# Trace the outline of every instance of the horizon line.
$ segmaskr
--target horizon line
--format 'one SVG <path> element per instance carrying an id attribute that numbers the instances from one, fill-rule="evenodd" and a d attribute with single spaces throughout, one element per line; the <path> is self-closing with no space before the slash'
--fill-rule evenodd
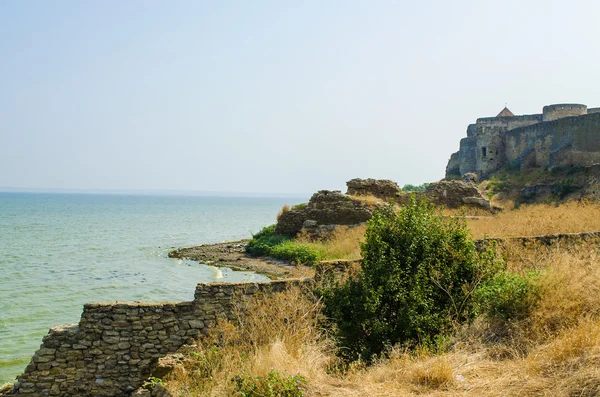
<path id="1" fill-rule="evenodd" d="M 275 193 L 259 192 L 218 191 L 206 190 L 191 190 L 169 189 L 97 189 L 75 188 L 44 188 L 14 187 L 0 186 L 0 193 L 50 193 L 79 194 L 134 195 L 150 195 L 173 196 L 194 196 L 217 197 L 257 197 L 274 198 L 278 197 L 285 198 L 298 198 L 309 197 L 312 194 L 295 192 L 296 193 L 285 193 L 279 192 Z"/>

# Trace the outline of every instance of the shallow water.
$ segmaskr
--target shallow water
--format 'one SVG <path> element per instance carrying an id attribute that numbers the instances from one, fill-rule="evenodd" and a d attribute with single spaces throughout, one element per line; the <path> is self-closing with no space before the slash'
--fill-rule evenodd
<path id="1" fill-rule="evenodd" d="M 266 277 L 248 272 L 236 272 L 192 262 L 168 258 L 166 253 L 177 247 L 247 238 L 263 226 L 274 223 L 275 215 L 283 204 L 295 204 L 303 199 L 216 197 L 0 193 L 0 356 L 0 385 L 14 380 L 15 376 L 21 373 L 51 326 L 78 322 L 83 303 L 97 301 L 181 301 L 192 300 L 196 283 L 210 281 L 264 281 Z"/>

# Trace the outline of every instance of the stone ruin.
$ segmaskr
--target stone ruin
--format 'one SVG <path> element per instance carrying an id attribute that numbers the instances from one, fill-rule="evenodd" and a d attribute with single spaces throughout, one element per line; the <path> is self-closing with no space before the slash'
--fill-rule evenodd
<path id="1" fill-rule="evenodd" d="M 347 182 L 348 189 L 346 194 L 336 191 L 321 190 L 313 195 L 307 204 L 296 206 L 285 212 L 279 217 L 276 227 L 276 233 L 292 237 L 303 231 L 315 236 L 321 236 L 326 235 L 340 225 L 352 227 L 364 223 L 371 218 L 375 207 L 390 202 L 394 202 L 400 205 L 406 204 L 412 195 L 425 198 L 434 204 L 454 209 L 465 206 L 492 210 L 490 201 L 485 198 L 474 184 L 461 181 L 443 181 L 432 183 L 424 191 L 414 192 L 403 192 L 395 182 L 389 180 L 361 179 L 353 179 Z M 360 197 L 372 196 L 381 201 L 378 202 L 366 201 Z"/>
<path id="2" fill-rule="evenodd" d="M 313 195 L 307 204 L 293 207 L 289 210 L 285 212 L 279 217 L 276 227 L 276 233 L 292 237 L 298 234 L 303 228 L 312 234 L 322 234 L 332 230 L 338 225 L 345 225 L 350 226 L 360 224 L 365 222 L 372 217 L 372 207 L 360 200 L 353 198 L 338 191 L 321 190 Z"/>
<path id="3" fill-rule="evenodd" d="M 389 180 L 364 179 L 356 178 L 347 182 L 347 192 L 346 194 L 354 196 L 373 196 L 381 199 L 387 201 L 396 199 L 401 192 L 401 189 L 396 182 Z"/>
<path id="4" fill-rule="evenodd" d="M 236 320 L 235 302 L 258 293 L 268 294 L 285 290 L 293 286 L 310 285 L 311 279 L 291 279 L 261 283 L 199 283 L 196 289 L 194 300 L 190 302 L 162 303 L 127 302 L 93 303 L 85 305 L 79 324 L 53 327 L 43 339 L 42 345 L 17 381 L 9 391 L 0 392 L 0 396 L 10 395 L 45 396 L 155 396 L 167 396 L 166 390 L 158 390 L 151 393 L 144 390 L 138 390 L 149 377 L 154 374 L 160 359 L 175 352 L 183 346 L 202 336 L 220 318 Z"/>

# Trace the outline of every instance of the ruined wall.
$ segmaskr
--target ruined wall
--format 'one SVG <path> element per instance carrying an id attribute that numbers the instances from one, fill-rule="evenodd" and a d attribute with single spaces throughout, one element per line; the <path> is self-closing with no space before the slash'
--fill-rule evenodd
<path id="1" fill-rule="evenodd" d="M 463 174 L 460 173 L 460 159 L 459 152 L 456 152 L 451 155 L 446 168 L 445 175 L 446 179 L 448 179 L 454 177 L 459 177 Z"/>
<path id="2" fill-rule="evenodd" d="M 476 160 L 477 142 L 476 138 L 472 137 L 462 138 L 460 142 L 459 159 L 459 166 L 460 174 L 463 175 L 469 172 L 475 172 L 476 168 Z"/>
<path id="3" fill-rule="evenodd" d="M 174 352 L 206 331 L 220 317 L 234 319 L 233 302 L 258 292 L 271 293 L 284 290 L 293 285 L 309 284 L 310 279 L 253 283 L 198 283 L 193 302 L 167 303 L 100 303 L 86 304 L 79 324 L 52 328 L 22 375 L 18 377 L 11 393 L 34 396 L 127 396 L 140 386 L 152 373 L 159 358 Z"/>
<path id="4" fill-rule="evenodd" d="M 306 225 L 316 230 L 320 226 L 347 225 L 354 225 L 366 222 L 372 215 L 372 208 L 363 202 L 352 198 L 338 191 L 321 190 L 313 195 L 309 201 L 304 207 L 294 208 L 282 214 L 279 218 L 276 227 L 276 233 L 281 235 L 294 236 Z"/>
<path id="5" fill-rule="evenodd" d="M 370 179 L 372 178 L 364 179 L 356 178 L 346 182 L 348 195 L 365 196 L 373 196 L 387 201 L 396 197 L 401 190 L 397 183 L 390 180 L 376 179 Z"/>
<path id="6" fill-rule="evenodd" d="M 587 106 L 580 104 L 556 104 L 552 105 L 544 106 L 543 111 L 543 122 L 551 121 L 566 117 L 578 116 L 587 114 Z"/>

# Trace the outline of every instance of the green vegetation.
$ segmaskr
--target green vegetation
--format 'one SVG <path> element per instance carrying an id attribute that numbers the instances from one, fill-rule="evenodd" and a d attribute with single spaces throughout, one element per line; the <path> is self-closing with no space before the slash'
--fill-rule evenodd
<path id="1" fill-rule="evenodd" d="M 516 274 L 505 271 L 500 271 L 475 290 L 474 297 L 480 308 L 480 311 L 492 318 L 509 321 L 512 320 L 520 320 L 526 318 L 534 307 L 539 297 L 538 288 L 536 282 L 538 278 L 539 274 L 535 272 L 527 272 L 523 275 Z"/>
<path id="2" fill-rule="evenodd" d="M 289 261 L 294 264 L 298 264 L 310 266 L 316 264 L 319 260 L 324 259 L 325 255 L 324 251 L 317 246 L 313 244 L 304 243 L 292 240 L 288 237 L 275 234 L 275 224 L 264 228 L 258 233 L 254 235 L 250 242 L 246 245 L 246 252 L 253 256 L 269 256 L 275 258 Z"/>
<path id="3" fill-rule="evenodd" d="M 307 204 L 308 203 L 302 203 L 294 205 L 290 208 L 293 210 L 302 210 L 306 208 Z"/>
<path id="4" fill-rule="evenodd" d="M 299 397 L 303 396 L 303 388 L 306 382 L 302 375 L 285 376 L 272 369 L 265 377 L 258 376 L 254 377 L 245 375 L 237 376 L 232 380 L 236 386 L 236 390 L 241 397 Z"/>
<path id="5" fill-rule="evenodd" d="M 402 188 L 403 191 L 411 191 L 409 192 L 423 191 L 431 184 L 429 183 L 424 183 L 420 185 L 405 184 Z"/>
<path id="6" fill-rule="evenodd" d="M 391 205 L 376 211 L 366 230 L 366 239 L 361 248 L 363 258 L 362 272 L 353 278 L 324 292 L 327 315 L 336 322 L 338 338 L 343 347 L 342 352 L 347 359 L 363 358 L 368 360 L 395 344 L 429 344 L 442 337 L 456 324 L 472 319 L 475 315 L 477 306 L 472 298 L 474 289 L 498 267 L 496 257 L 492 251 L 477 254 L 474 242 L 470 239 L 464 220 L 457 218 L 444 218 L 432 205 L 412 198 L 409 204 L 397 210 Z"/>

